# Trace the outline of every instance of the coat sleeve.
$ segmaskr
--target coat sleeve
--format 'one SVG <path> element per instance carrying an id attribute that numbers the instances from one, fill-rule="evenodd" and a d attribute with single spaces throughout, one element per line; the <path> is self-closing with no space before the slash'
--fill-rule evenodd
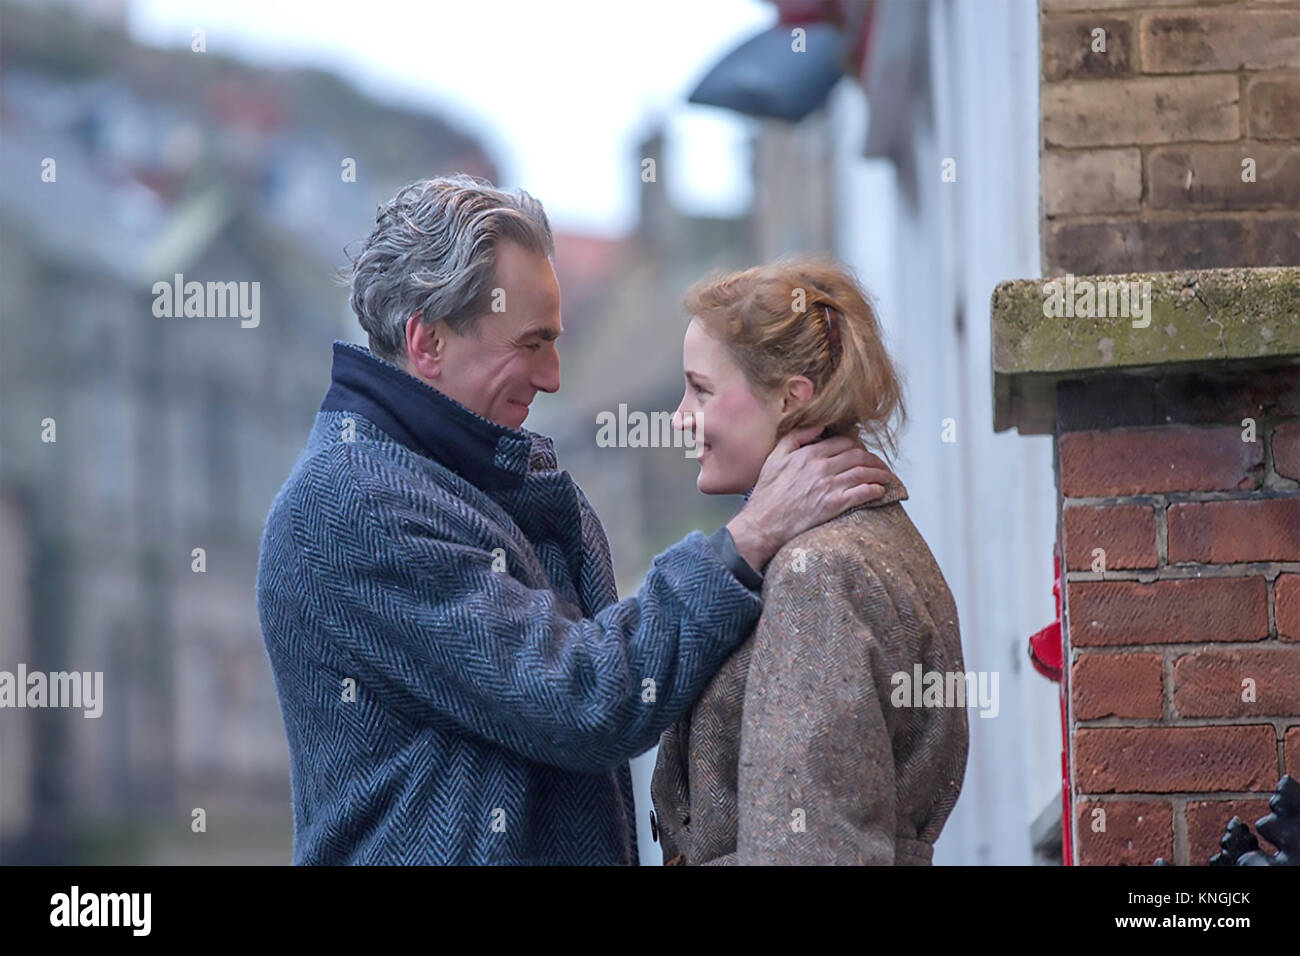
<path id="1" fill-rule="evenodd" d="M 356 674 L 360 696 L 375 694 L 409 717 L 472 734 L 546 765 L 592 773 L 610 769 L 649 749 L 698 694 L 729 653 L 755 625 L 761 605 L 760 596 L 735 578 L 702 532 L 694 532 L 658 556 L 638 593 L 589 617 L 550 590 L 531 588 L 506 570 L 494 570 L 495 556 L 452 523 L 440 521 L 416 496 L 368 479 L 344 451 L 335 451 L 304 490 L 298 508 L 301 604 L 313 615 L 308 622 Z M 345 507 L 313 507 L 314 498 L 350 503 Z"/>
<path id="2" fill-rule="evenodd" d="M 805 571 L 793 571 L 788 560 L 769 569 L 765 611 L 756 631 L 744 702 L 738 774 L 737 864 L 823 865 L 837 864 L 892 865 L 895 853 L 896 783 L 890 732 L 877 674 L 883 663 L 878 642 L 892 608 L 871 568 L 830 555 L 810 559 Z M 873 602 L 863 602 L 860 595 L 875 593 Z"/>

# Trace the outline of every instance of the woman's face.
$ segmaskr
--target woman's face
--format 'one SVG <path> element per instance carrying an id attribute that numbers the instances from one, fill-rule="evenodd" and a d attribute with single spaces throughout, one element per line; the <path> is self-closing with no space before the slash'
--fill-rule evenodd
<path id="1" fill-rule="evenodd" d="M 754 485 L 764 462 L 776 444 L 776 433 L 783 409 L 783 399 L 779 393 L 767 399 L 755 394 L 743 372 L 721 342 L 708 333 L 697 319 L 693 319 L 686 330 L 683 347 L 683 359 L 686 384 L 683 398 L 673 416 L 674 428 L 693 432 L 700 468 L 696 486 L 705 494 L 746 494 Z"/>

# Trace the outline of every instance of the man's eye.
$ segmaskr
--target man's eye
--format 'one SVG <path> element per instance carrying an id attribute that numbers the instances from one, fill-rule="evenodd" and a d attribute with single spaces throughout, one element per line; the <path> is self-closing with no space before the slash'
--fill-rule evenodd
<path id="1" fill-rule="evenodd" d="M 541 343 L 531 343 L 524 346 L 529 350 L 534 352 L 539 351 L 541 347 Z"/>

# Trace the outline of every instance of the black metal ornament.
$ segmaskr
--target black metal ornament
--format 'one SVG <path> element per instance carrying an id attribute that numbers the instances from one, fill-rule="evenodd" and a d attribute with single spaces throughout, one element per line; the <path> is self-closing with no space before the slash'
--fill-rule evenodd
<path id="1" fill-rule="evenodd" d="M 1256 831 L 1277 849 L 1275 853 L 1268 853 L 1261 849 L 1260 843 L 1248 825 L 1235 816 L 1231 818 L 1219 842 L 1221 850 L 1207 860 L 1210 866 L 1300 866 L 1300 783 L 1284 773 L 1269 801 L 1270 813 L 1256 822 Z M 1154 865 L 1170 865 L 1162 858 L 1158 858 Z"/>

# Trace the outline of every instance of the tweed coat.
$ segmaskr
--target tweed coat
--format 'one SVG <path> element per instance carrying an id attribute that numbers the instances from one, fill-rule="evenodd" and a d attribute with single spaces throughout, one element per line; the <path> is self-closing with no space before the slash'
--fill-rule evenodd
<path id="1" fill-rule="evenodd" d="M 288 738 L 296 864 L 637 864 L 630 758 L 650 749 L 758 621 L 761 595 L 741 580 L 713 537 L 695 531 L 656 557 L 640 592 L 619 602 L 606 536 L 588 500 L 567 472 L 559 470 L 549 438 L 493 424 L 359 346 L 335 343 L 332 382 L 300 458 L 274 501 L 264 530 L 258 568 L 258 605 Z"/>
<path id="2" fill-rule="evenodd" d="M 692 709 L 662 736 L 651 788 L 665 864 L 865 864 L 930 865 L 933 845 L 958 798 L 968 754 L 968 720 L 963 706 L 895 706 L 898 673 L 964 671 L 955 604 L 937 563 L 900 503 L 907 491 L 895 477 L 881 499 L 838 516 L 792 540 L 772 559 L 765 572 L 764 609 L 756 630 L 721 667 Z"/>

